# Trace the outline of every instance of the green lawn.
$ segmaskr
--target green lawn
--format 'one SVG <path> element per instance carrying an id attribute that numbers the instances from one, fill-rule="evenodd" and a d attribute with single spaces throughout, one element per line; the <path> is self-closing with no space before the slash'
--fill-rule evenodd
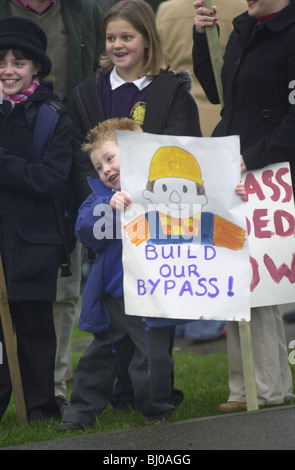
<path id="1" fill-rule="evenodd" d="M 226 401 L 228 397 L 227 357 L 225 354 L 199 355 L 186 351 L 174 351 L 175 367 L 175 386 L 184 392 L 185 398 L 183 402 L 176 410 L 169 421 L 175 421 L 216 415 L 220 413 L 218 409 L 219 404 Z M 0 424 L 0 447 L 5 447 L 44 440 L 55 439 L 78 434 L 76 433 L 57 434 L 56 430 L 60 421 L 52 420 L 44 422 L 38 422 L 22 426 L 18 425 L 15 407 L 12 401 Z M 140 412 L 132 409 L 128 411 L 114 411 L 110 405 L 97 419 L 95 424 L 91 429 L 82 431 L 81 433 L 103 432 L 113 430 L 132 428 L 144 425 L 144 420 Z M 73 335 L 73 344 L 87 335 L 81 332 L 75 327 Z M 74 369 L 82 352 L 73 352 Z M 295 375 L 294 365 L 292 367 L 293 378 Z"/>

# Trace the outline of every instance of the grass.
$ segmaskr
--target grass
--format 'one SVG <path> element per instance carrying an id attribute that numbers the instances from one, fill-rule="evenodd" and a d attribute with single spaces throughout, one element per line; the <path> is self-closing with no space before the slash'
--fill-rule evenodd
<path id="1" fill-rule="evenodd" d="M 223 354 L 199 355 L 186 351 L 174 351 L 175 367 L 175 386 L 184 392 L 185 398 L 183 402 L 174 412 L 169 421 L 173 422 L 181 420 L 211 416 L 219 414 L 218 405 L 228 399 L 228 379 L 227 356 Z M 55 432 L 60 421 L 50 420 L 43 422 L 37 422 L 22 426 L 18 425 L 15 407 L 12 400 L 0 424 L 0 447 L 3 448 L 28 443 L 73 436 L 78 434 L 69 432 L 62 434 Z M 110 405 L 97 419 L 93 427 L 81 432 L 82 434 L 139 427 L 145 423 L 141 413 L 133 409 L 114 412 Z M 82 339 L 89 338 L 88 334 L 82 332 L 75 326 L 72 339 L 73 344 Z M 75 368 L 83 351 L 73 353 L 73 367 Z M 295 369 L 292 365 L 293 378 L 295 376 Z"/>

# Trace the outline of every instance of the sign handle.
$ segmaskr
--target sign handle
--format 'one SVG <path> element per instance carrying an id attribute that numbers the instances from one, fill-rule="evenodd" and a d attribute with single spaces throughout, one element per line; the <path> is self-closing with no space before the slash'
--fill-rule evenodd
<path id="1" fill-rule="evenodd" d="M 255 370 L 252 344 L 250 323 L 244 320 L 238 321 L 239 328 L 240 342 L 243 370 L 245 387 L 247 408 L 248 412 L 249 411 L 259 410 L 257 395 L 257 391 L 255 375 Z"/>
<path id="2" fill-rule="evenodd" d="M 209 50 L 212 65 L 216 84 L 220 101 L 222 108 L 224 104 L 223 95 L 223 90 L 221 78 L 221 72 L 223 64 L 223 56 L 220 44 L 217 25 L 210 27 L 206 27 L 206 33 Z M 211 0 L 204 0 L 204 7 L 205 7 L 212 11 L 212 4 Z"/>
<path id="3" fill-rule="evenodd" d="M 13 331 L 12 321 L 11 318 L 5 280 L 1 255 L 0 253 L 0 317 L 4 336 L 6 352 L 7 356 L 12 387 L 17 415 L 19 424 L 22 425 L 27 423 L 27 416 L 22 384 L 16 347 Z"/>

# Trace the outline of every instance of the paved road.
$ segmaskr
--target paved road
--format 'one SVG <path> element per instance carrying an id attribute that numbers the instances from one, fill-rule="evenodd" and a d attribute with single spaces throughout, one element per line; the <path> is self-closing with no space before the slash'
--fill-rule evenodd
<path id="1" fill-rule="evenodd" d="M 120 431 L 115 431 L 85 435 L 25 445 L 15 446 L 12 450 L 96 450 L 105 451 L 100 453 L 101 458 L 111 451 L 125 451 L 123 455 L 128 455 L 128 451 L 152 451 L 159 454 L 163 451 L 184 451 L 188 453 L 197 450 L 295 450 L 295 406 L 286 406 L 270 408 L 252 412 L 245 412 L 219 416 L 182 421 L 153 426 L 143 426 L 139 428 Z M 122 455 L 119 452 L 115 455 Z"/>

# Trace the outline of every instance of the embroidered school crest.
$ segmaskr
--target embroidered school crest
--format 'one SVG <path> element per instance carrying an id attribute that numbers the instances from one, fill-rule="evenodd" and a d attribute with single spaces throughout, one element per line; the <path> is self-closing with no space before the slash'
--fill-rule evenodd
<path id="1" fill-rule="evenodd" d="M 141 101 L 135 103 L 131 110 L 130 115 L 129 117 L 134 120 L 137 124 L 141 126 L 143 125 L 146 111 L 146 103 Z"/>

